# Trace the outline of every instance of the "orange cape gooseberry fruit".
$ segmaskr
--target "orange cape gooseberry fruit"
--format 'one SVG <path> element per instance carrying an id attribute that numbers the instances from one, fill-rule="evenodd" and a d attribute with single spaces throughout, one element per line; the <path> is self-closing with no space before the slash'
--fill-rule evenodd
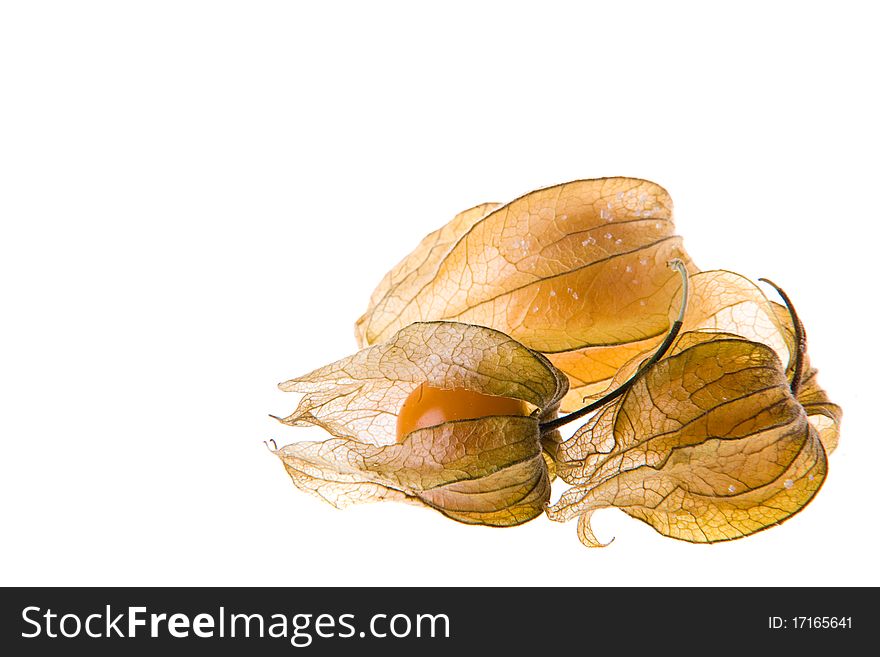
<path id="1" fill-rule="evenodd" d="M 491 416 L 528 416 L 529 412 L 527 405 L 523 400 L 486 394 L 474 390 L 462 389 L 447 389 L 421 384 L 408 396 L 401 407 L 397 420 L 397 438 L 400 442 L 409 434 L 418 429 L 440 425 L 446 422 L 461 420 L 471 420 Z"/>
<path id="2" fill-rule="evenodd" d="M 338 507 L 366 501 L 399 500 L 431 507 L 456 520 L 467 523 L 506 526 L 521 524 L 543 513 L 550 496 L 550 475 L 541 444 L 541 423 L 553 417 L 568 387 L 567 379 L 547 359 L 500 332 L 488 328 L 452 322 L 426 322 L 404 327 L 388 340 L 305 375 L 280 384 L 281 390 L 305 393 L 295 411 L 281 422 L 291 426 L 320 426 L 333 436 L 325 441 L 292 443 L 276 450 L 296 486 Z"/>
<path id="3" fill-rule="evenodd" d="M 671 198 L 659 185 L 630 177 L 574 181 L 532 192 L 505 205 L 489 203 L 469 209 L 429 236 L 383 278 L 355 329 L 361 352 L 279 385 L 283 390 L 305 393 L 295 412 L 280 421 L 291 426 L 319 425 L 333 436 L 327 440 L 294 443 L 275 450 L 296 486 L 338 507 L 366 501 L 395 500 L 428 506 L 460 522 L 500 526 L 518 525 L 546 511 L 553 521 L 579 517 L 579 537 L 588 546 L 600 545 L 589 524 L 594 509 L 614 505 L 668 536 L 698 543 L 731 540 L 782 522 L 806 506 L 824 481 L 828 455 L 837 445 L 841 412 L 820 387 L 806 357 L 804 330 L 784 292 L 785 306 L 769 301 L 754 283 L 731 271 L 698 271 L 673 231 Z M 557 503 L 549 505 L 551 475 L 556 474 L 570 486 Z M 586 424 L 565 440 L 557 429 L 589 414 Z M 673 260 L 683 279 L 682 285 L 665 265 Z"/>

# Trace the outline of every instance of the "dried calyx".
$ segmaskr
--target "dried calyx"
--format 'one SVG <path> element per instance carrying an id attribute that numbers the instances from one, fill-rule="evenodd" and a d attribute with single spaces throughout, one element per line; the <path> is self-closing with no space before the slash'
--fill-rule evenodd
<path id="1" fill-rule="evenodd" d="M 565 376 L 545 358 L 496 330 L 453 322 L 420 322 L 401 329 L 387 341 L 280 385 L 282 390 L 305 393 L 296 410 L 281 422 L 291 426 L 319 425 L 333 436 L 321 442 L 295 442 L 276 451 L 296 486 L 340 508 L 358 502 L 394 500 L 426 505 L 464 523 L 506 526 L 520 524 L 542 514 L 550 496 L 550 470 L 543 454 L 540 422 L 553 417 L 569 386 Z"/>
<path id="2" fill-rule="evenodd" d="M 815 371 L 807 367 L 804 332 L 791 301 L 781 291 L 787 309 L 767 303 L 778 322 L 789 351 L 789 363 L 786 367 L 772 347 L 736 334 L 703 329 L 681 333 L 664 357 L 636 370 L 639 374 L 623 395 L 604 406 L 567 440 L 545 440 L 545 448 L 554 459 L 559 477 L 571 486 L 547 511 L 550 520 L 563 521 L 577 517 L 579 539 L 589 547 L 602 546 L 589 525 L 594 510 L 613 506 L 653 526 L 659 533 L 685 541 L 706 543 L 737 539 L 786 521 L 804 508 L 818 491 L 827 475 L 827 456 L 836 446 L 841 413 L 815 382 Z"/>

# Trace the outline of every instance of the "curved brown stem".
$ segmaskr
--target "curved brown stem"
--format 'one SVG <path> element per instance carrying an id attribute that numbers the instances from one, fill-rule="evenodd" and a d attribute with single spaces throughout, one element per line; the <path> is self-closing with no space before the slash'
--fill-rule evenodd
<path id="1" fill-rule="evenodd" d="M 782 299 L 790 315 L 792 322 L 795 335 L 795 358 L 790 387 L 792 394 L 796 396 L 799 390 L 803 372 L 804 360 L 807 347 L 805 329 L 790 299 L 783 289 L 769 279 L 763 278 L 759 278 L 758 280 L 767 284 L 774 288 Z"/>

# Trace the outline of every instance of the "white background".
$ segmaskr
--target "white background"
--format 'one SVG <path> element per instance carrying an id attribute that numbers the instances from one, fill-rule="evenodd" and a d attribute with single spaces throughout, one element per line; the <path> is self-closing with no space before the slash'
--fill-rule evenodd
<path id="1" fill-rule="evenodd" d="M 145 585 L 527 584 L 878 585 L 877 275 L 878 167 L 877 36 L 868 3 L 628 3 L 385 3 L 157 2 L 4 3 L 0 12 L 0 246 L 2 442 L 0 584 Z M 571 524 L 539 520 L 505 530 L 460 525 L 428 510 L 394 504 L 369 505 L 340 512 L 296 490 L 262 441 L 319 438 L 320 431 L 278 426 L 267 414 L 288 414 L 297 398 L 277 391 L 275 383 L 354 352 L 353 326 L 376 283 L 420 238 L 466 207 L 572 179 L 613 175 L 645 177 L 665 186 L 675 199 L 678 228 L 698 266 L 770 277 L 787 288 L 806 324 L 820 381 L 846 411 L 840 448 L 831 456 L 828 482 L 811 505 L 783 526 L 728 544 L 695 546 L 666 538 L 614 509 L 593 518 L 598 536 L 617 540 L 604 550 L 583 549 Z"/>

